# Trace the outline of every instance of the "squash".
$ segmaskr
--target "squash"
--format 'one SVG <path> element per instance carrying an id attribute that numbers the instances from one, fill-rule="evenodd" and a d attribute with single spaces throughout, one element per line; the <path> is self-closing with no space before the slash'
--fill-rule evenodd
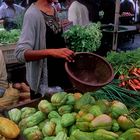
<path id="1" fill-rule="evenodd" d="M 20 131 L 19 127 L 12 121 L 7 118 L 1 117 L 0 118 L 0 135 L 1 135 L 7 138 L 15 138 L 19 135 Z"/>
<path id="2" fill-rule="evenodd" d="M 122 130 L 126 130 L 134 127 L 134 121 L 130 116 L 124 115 L 120 115 L 122 116 L 119 116 L 117 121 L 119 125 Z"/>

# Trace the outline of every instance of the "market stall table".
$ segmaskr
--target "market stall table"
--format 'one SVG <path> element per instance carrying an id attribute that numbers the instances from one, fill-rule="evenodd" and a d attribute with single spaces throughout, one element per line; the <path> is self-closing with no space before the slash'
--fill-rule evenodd
<path id="1" fill-rule="evenodd" d="M 133 44 L 135 36 L 135 35 L 137 32 L 137 27 L 134 25 L 119 25 L 118 34 L 118 45 L 120 45 L 125 42 L 130 41 L 132 41 Z M 102 28 L 103 37 L 102 41 L 109 46 L 110 49 L 112 44 L 112 39 L 114 31 L 114 25 L 112 24 L 109 25 L 102 25 L 102 26 L 101 30 Z"/>

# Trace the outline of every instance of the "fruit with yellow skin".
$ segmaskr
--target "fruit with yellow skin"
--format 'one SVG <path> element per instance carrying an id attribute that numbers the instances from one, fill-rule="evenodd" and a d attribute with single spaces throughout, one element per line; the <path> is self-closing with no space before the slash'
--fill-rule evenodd
<path id="1" fill-rule="evenodd" d="M 7 138 L 15 138 L 19 135 L 20 131 L 19 127 L 12 121 L 7 118 L 1 117 L 0 118 L 0 135 L 1 135 Z"/>

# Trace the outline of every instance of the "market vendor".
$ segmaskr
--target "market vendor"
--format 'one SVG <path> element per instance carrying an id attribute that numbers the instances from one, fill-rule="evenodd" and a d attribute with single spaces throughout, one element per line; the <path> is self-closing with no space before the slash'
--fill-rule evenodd
<path id="1" fill-rule="evenodd" d="M 74 52 L 66 47 L 66 45 L 63 37 L 62 36 L 62 29 L 58 22 L 57 21 L 55 8 L 51 5 L 53 0 L 37 0 L 37 2 L 33 3 L 27 10 L 24 16 L 22 32 L 16 48 L 15 51 L 15 55 L 17 59 L 21 62 L 25 62 L 26 64 L 26 78 L 28 83 L 30 87 L 31 99 L 38 98 L 46 94 L 51 87 L 56 87 L 58 86 L 63 89 L 66 89 L 71 87 L 71 85 L 67 77 L 66 70 L 65 72 L 64 65 L 65 61 L 67 61 L 72 62 L 73 60 Z"/>
<path id="2" fill-rule="evenodd" d="M 6 89 L 7 88 L 8 88 L 7 74 L 6 67 L 3 54 L 1 50 L 0 51 L 0 97 L 3 95 Z"/>
<path id="3" fill-rule="evenodd" d="M 25 8 L 20 6 L 21 5 L 14 4 L 14 0 L 4 0 L 4 1 L 0 7 L 0 21 L 2 21 L 5 29 L 9 30 L 14 28 L 18 28 L 18 24 L 20 24 L 23 13 L 24 15 Z"/>

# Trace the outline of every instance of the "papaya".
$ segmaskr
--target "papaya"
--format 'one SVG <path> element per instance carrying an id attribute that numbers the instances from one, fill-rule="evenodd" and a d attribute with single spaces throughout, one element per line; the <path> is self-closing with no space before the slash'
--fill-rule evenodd
<path id="1" fill-rule="evenodd" d="M 121 115 L 126 114 L 128 114 L 128 110 L 126 106 L 126 105 L 119 101 L 115 100 L 114 100 L 111 105 L 110 110 L 111 115 L 113 118 L 117 118 Z"/>
<path id="2" fill-rule="evenodd" d="M 122 130 L 126 130 L 134 127 L 134 121 L 130 116 L 124 115 L 123 115 L 119 116 L 119 118 L 117 120 L 117 121 L 119 125 Z"/>
<path id="3" fill-rule="evenodd" d="M 90 130 L 93 131 L 98 129 L 102 129 L 111 130 L 112 124 L 112 119 L 109 115 L 103 114 L 102 114 L 98 116 L 93 119 L 90 123 Z"/>
<path id="4" fill-rule="evenodd" d="M 15 138 L 19 135 L 20 131 L 20 130 L 16 123 L 15 123 L 9 119 L 4 117 L 0 117 L 0 135 L 1 135 L 7 138 Z"/>

